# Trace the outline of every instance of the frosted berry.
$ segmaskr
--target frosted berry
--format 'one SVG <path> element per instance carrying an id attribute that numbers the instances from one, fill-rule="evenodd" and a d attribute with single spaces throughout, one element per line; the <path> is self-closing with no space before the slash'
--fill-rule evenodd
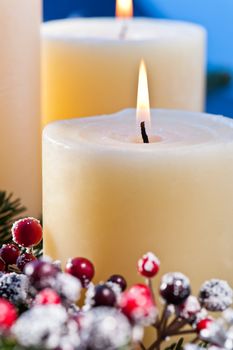
<path id="1" fill-rule="evenodd" d="M 36 289 L 40 290 L 45 288 L 49 288 L 53 285 L 54 285 L 56 281 L 55 282 L 56 277 L 59 272 L 59 268 L 51 263 L 47 261 L 40 260 L 36 260 L 31 262 L 25 266 L 24 272 L 29 278 L 31 283 Z"/>
<path id="2" fill-rule="evenodd" d="M 154 304 L 150 289 L 146 285 L 142 284 L 136 284 L 122 294 L 119 301 L 119 306 L 124 314 L 132 321 L 140 324 L 146 326 L 154 323 L 157 315 L 157 310 Z"/>
<path id="3" fill-rule="evenodd" d="M 33 254 L 29 253 L 24 253 L 22 254 L 21 254 L 18 258 L 16 262 L 16 264 L 19 269 L 19 270 L 23 271 L 26 265 L 31 262 L 35 260 L 37 260 L 35 256 Z"/>
<path id="4" fill-rule="evenodd" d="M 108 280 L 108 282 L 114 283 L 118 285 L 120 288 L 122 292 L 126 290 L 127 286 L 127 283 L 124 277 L 120 275 L 112 275 Z"/>
<path id="5" fill-rule="evenodd" d="M 35 304 L 40 305 L 55 304 L 59 304 L 61 303 L 61 299 L 59 296 L 53 289 L 48 288 L 43 290 L 37 294 L 35 300 Z"/>
<path id="6" fill-rule="evenodd" d="M 203 283 L 200 290 L 199 295 L 199 301 L 203 307 L 204 307 L 209 311 L 223 311 L 229 307 L 232 304 L 233 300 L 233 291 L 232 289 L 226 281 L 217 279 L 212 279 Z"/>
<path id="7" fill-rule="evenodd" d="M 148 278 L 152 278 L 158 273 L 160 266 L 160 261 L 153 253 L 149 252 L 147 254 L 143 255 L 143 256 L 138 262 L 138 266 L 137 264 L 138 270 L 138 272 L 144 277 Z"/>
<path id="8" fill-rule="evenodd" d="M 9 265 L 16 264 L 17 259 L 20 253 L 20 251 L 18 247 L 14 244 L 3 244 L 0 250 L 0 256 L 4 261 L 7 264 L 5 265 Z"/>
<path id="9" fill-rule="evenodd" d="M 201 307 L 199 302 L 197 298 L 194 296 L 190 295 L 185 301 L 183 304 L 179 305 L 177 309 L 178 313 L 179 316 L 191 322 L 193 322 L 196 318 L 197 314 L 201 311 Z"/>
<path id="10" fill-rule="evenodd" d="M 12 234 L 14 242 L 23 247 L 32 247 L 38 245 L 42 239 L 42 228 L 39 221 L 37 219 L 33 218 L 26 218 L 19 220 L 14 223 L 12 229 Z"/>
<path id="11" fill-rule="evenodd" d="M 17 314 L 16 309 L 12 304 L 5 299 L 1 298 L 0 299 L 0 329 L 2 330 L 6 330 L 10 328 L 13 325 L 17 318 Z"/>
<path id="12" fill-rule="evenodd" d="M 84 288 L 87 287 L 91 280 L 93 279 L 95 271 L 93 264 L 89 260 L 85 258 L 77 257 L 78 258 L 69 259 L 66 265 L 66 272 L 72 275 L 80 280 Z"/>
<path id="13" fill-rule="evenodd" d="M 0 258 L 0 272 L 4 272 L 6 267 L 6 265 L 2 258 Z"/>
<path id="14" fill-rule="evenodd" d="M 104 284 L 102 285 L 98 285 L 95 287 L 93 299 L 93 306 L 106 306 L 113 307 L 116 303 L 116 296 L 114 292 L 111 288 Z"/>
<path id="15" fill-rule="evenodd" d="M 176 272 L 174 273 L 169 273 L 163 276 L 162 279 L 160 287 L 160 293 L 163 298 L 168 304 L 179 305 L 183 303 L 187 299 L 191 292 L 189 279 L 184 275 L 182 273 Z"/>
<path id="16" fill-rule="evenodd" d="M 199 333 L 203 330 L 208 328 L 208 327 L 213 321 L 213 319 L 209 317 L 204 319 L 203 319 L 198 322 L 196 326 L 197 332 Z"/>

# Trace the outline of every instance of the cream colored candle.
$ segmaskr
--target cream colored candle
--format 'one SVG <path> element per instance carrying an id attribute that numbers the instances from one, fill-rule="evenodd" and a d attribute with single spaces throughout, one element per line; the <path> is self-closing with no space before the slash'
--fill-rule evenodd
<path id="1" fill-rule="evenodd" d="M 131 283 L 139 279 L 136 273 L 136 261 L 144 252 L 153 251 L 162 259 L 162 272 L 181 270 L 191 277 L 195 289 L 206 279 L 214 276 L 228 280 L 233 283 L 232 269 L 233 255 L 232 215 L 233 203 L 233 120 L 219 116 L 188 112 L 161 110 L 151 110 L 152 118 L 151 134 L 162 137 L 160 142 L 153 142 L 153 135 L 150 144 L 139 143 L 140 135 L 136 139 L 135 122 L 136 111 L 129 109 L 114 115 L 61 121 L 52 123 L 45 128 L 43 138 L 43 167 L 45 252 L 56 259 L 61 258 L 64 263 L 69 256 L 84 256 L 94 261 L 97 271 L 97 279 L 105 280 L 112 273 L 124 274 Z"/>
<path id="2" fill-rule="evenodd" d="M 39 33 L 41 16 L 41 5 L 40 0 L 1 0 L 0 3 L 0 79 L 0 164 L 1 168 L 0 175 L 0 190 L 14 192 L 15 196 L 21 198 L 23 203 L 28 209 L 28 214 L 36 216 L 41 215 L 41 180 L 40 147 L 40 53 L 39 51 L 40 41 Z"/>
<path id="3" fill-rule="evenodd" d="M 44 125 L 53 120 L 76 117 L 112 113 L 124 108 L 135 107 L 136 102 L 133 88 L 137 83 L 136 76 L 140 59 L 144 56 L 150 76 L 151 107 L 182 109 L 193 111 L 202 111 L 204 104 L 205 66 L 205 31 L 202 27 L 188 23 L 165 20 L 133 19 L 124 20 L 116 19 L 80 19 L 60 20 L 44 24 L 42 29 L 43 51 L 42 63 L 43 91 L 43 121 Z"/>

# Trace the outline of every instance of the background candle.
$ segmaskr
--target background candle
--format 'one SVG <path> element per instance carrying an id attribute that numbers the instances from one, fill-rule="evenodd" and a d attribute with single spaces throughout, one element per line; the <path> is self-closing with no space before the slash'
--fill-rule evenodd
<path id="1" fill-rule="evenodd" d="M 232 270 L 233 254 L 232 250 L 233 166 L 233 121 L 223 117 L 198 113 L 160 110 L 152 110 L 152 133 L 159 135 L 163 141 L 147 144 L 135 143 L 135 110 L 127 110 L 116 115 L 54 122 L 45 128 L 43 143 L 44 222 L 45 238 L 45 253 L 64 261 L 71 256 L 84 256 L 92 259 L 97 268 L 97 279 L 104 280 L 112 273 L 122 273 L 131 283 L 138 280 L 135 264 L 138 258 L 145 252 L 153 250 L 163 262 L 163 272 L 180 270 L 191 277 L 195 289 L 206 279 L 214 276 L 226 279 L 233 283 Z"/>
<path id="2" fill-rule="evenodd" d="M 135 19 L 124 21 L 113 19 L 75 19 L 50 22 L 45 24 L 42 31 L 43 45 L 43 110 L 44 124 L 53 120 L 83 116 L 88 116 L 116 112 L 121 109 L 135 106 L 134 86 L 137 84 L 136 77 L 139 61 L 144 57 L 150 76 L 150 85 L 151 107 L 157 107 L 203 111 L 204 99 L 205 67 L 205 32 L 203 28 L 192 24 L 172 21 Z M 119 37 L 125 22 L 128 24 L 124 40 Z"/>
<path id="3" fill-rule="evenodd" d="M 40 23 L 41 5 L 39 0 L 0 0 L 0 46 L 1 50 L 0 59 L 0 164 L 1 168 L 0 175 L 0 190 L 6 190 L 10 192 L 14 192 L 15 196 L 20 197 L 23 203 L 28 209 L 28 214 L 36 216 L 41 215 L 41 189 L 40 138 L 40 96 L 39 92 L 40 84 L 40 59 L 39 44 L 40 40 L 39 33 Z"/>

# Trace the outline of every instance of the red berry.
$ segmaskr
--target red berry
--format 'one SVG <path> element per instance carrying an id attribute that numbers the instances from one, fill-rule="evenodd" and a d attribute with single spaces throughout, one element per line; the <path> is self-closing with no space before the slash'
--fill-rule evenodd
<path id="1" fill-rule="evenodd" d="M 78 258 L 69 259 L 66 265 L 66 272 L 72 275 L 77 278 L 81 281 L 83 287 L 85 288 L 93 278 L 94 276 L 95 270 L 93 265 L 89 260 L 85 258 L 81 258 L 77 257 Z"/>
<path id="2" fill-rule="evenodd" d="M 15 222 L 12 228 L 12 234 L 14 242 L 23 247 L 32 247 L 38 245 L 42 239 L 42 228 L 39 221 L 37 219 L 33 218 L 25 218 Z"/>
<path id="3" fill-rule="evenodd" d="M 17 318 L 17 313 L 15 307 L 9 302 L 6 299 L 0 298 L 0 329 L 6 330 L 10 328 L 13 325 Z"/>
<path id="4" fill-rule="evenodd" d="M 29 253 L 25 253 L 21 254 L 18 258 L 16 262 L 17 267 L 22 271 L 23 271 L 26 265 L 31 262 L 35 260 L 37 260 L 35 256 L 33 254 Z"/>
<path id="5" fill-rule="evenodd" d="M 25 266 L 24 272 L 29 278 L 31 283 L 36 289 L 40 290 L 46 288 L 50 288 L 51 286 L 54 282 L 57 275 L 59 271 L 59 268 L 53 264 L 47 261 L 40 260 L 36 260 L 31 262 Z"/>
<path id="6" fill-rule="evenodd" d="M 0 257 L 5 261 L 6 265 L 9 265 L 16 264 L 16 261 L 20 253 L 20 251 L 18 247 L 14 244 L 5 244 L 1 247 L 0 252 Z"/>
<path id="7" fill-rule="evenodd" d="M 6 267 L 6 265 L 2 258 L 0 258 L 0 272 L 4 272 Z"/>
<path id="8" fill-rule="evenodd" d="M 119 301 L 119 305 L 123 313 L 132 321 L 150 324 L 154 322 L 156 317 L 157 311 L 153 301 L 150 289 L 146 285 L 138 284 L 133 286 L 127 291 L 122 294 Z"/>
<path id="9" fill-rule="evenodd" d="M 104 285 L 97 285 L 95 288 L 93 300 L 94 302 L 94 306 L 106 306 L 113 307 L 116 303 L 116 296 L 114 292 L 111 288 L 106 285 L 102 284 Z"/>
<path id="10" fill-rule="evenodd" d="M 111 282 L 117 284 L 121 289 L 121 291 L 125 291 L 127 287 L 127 283 L 124 277 L 120 275 L 112 275 L 108 280 L 108 282 Z"/>
<path id="11" fill-rule="evenodd" d="M 35 300 L 35 304 L 39 305 L 54 304 L 59 304 L 61 303 L 61 299 L 57 293 L 52 289 L 48 288 L 46 288 L 37 294 Z"/>
<path id="12" fill-rule="evenodd" d="M 209 317 L 204 319 L 203 319 L 198 322 L 196 326 L 197 332 L 199 333 L 203 330 L 207 328 L 208 328 L 208 327 L 213 321 L 213 319 Z"/>
<path id="13" fill-rule="evenodd" d="M 148 252 L 150 253 L 145 254 L 138 262 L 138 272 L 143 276 L 147 278 L 152 278 L 158 273 L 160 266 L 160 262 L 158 258 L 152 253 Z"/>

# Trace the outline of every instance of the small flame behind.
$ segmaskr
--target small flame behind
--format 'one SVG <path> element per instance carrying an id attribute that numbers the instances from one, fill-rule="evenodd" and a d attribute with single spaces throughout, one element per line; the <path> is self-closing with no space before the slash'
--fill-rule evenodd
<path id="1" fill-rule="evenodd" d="M 138 86 L 137 107 L 137 124 L 140 124 L 139 125 L 143 122 L 145 122 L 149 128 L 149 130 L 151 126 L 150 105 L 149 94 L 148 83 L 146 66 L 144 60 L 142 60 L 140 64 L 139 77 Z"/>
<path id="2" fill-rule="evenodd" d="M 121 18 L 129 18 L 133 17 L 133 0 L 116 0 L 116 17 Z"/>

